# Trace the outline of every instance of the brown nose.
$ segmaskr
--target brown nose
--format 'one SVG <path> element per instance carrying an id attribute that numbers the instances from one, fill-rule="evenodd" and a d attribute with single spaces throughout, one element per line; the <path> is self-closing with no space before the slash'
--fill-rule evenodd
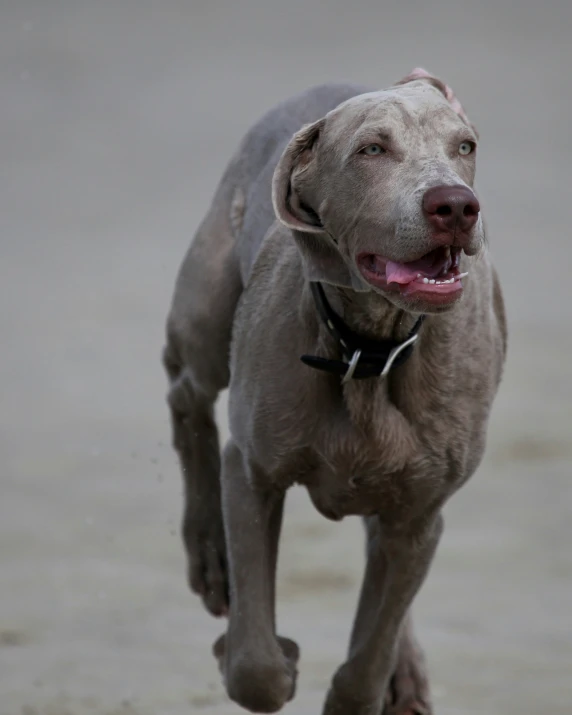
<path id="1" fill-rule="evenodd" d="M 462 232 L 467 232 L 474 226 L 477 221 L 480 208 L 479 202 L 473 192 L 467 187 L 460 185 L 438 186 L 428 189 L 423 196 L 422 206 L 425 214 L 432 225 L 439 231 L 453 233 L 457 231 Z"/>

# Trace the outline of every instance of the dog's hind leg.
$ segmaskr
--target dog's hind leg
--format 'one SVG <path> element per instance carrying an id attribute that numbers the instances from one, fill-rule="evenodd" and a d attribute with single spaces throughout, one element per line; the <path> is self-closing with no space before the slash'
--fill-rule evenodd
<path id="1" fill-rule="evenodd" d="M 397 662 L 386 695 L 386 701 L 383 715 L 431 715 L 432 711 L 428 677 L 424 655 L 415 637 L 411 616 L 408 615 L 402 628 L 397 651 Z"/>
<path id="2" fill-rule="evenodd" d="M 170 382 L 168 397 L 172 423 L 173 443 L 180 460 L 185 489 L 185 499 L 182 529 L 188 560 L 189 583 L 193 591 L 200 595 L 207 609 L 214 615 L 223 615 L 228 610 L 228 586 L 225 543 L 220 500 L 220 459 L 218 433 L 214 418 L 214 404 L 218 394 L 229 382 L 229 353 L 233 318 L 242 288 L 232 222 L 233 201 L 236 195 L 232 187 L 223 184 L 214 200 L 212 208 L 199 229 L 181 267 L 167 324 L 167 343 L 162 357 Z"/>
<path id="3" fill-rule="evenodd" d="M 381 524 L 376 516 L 367 518 L 368 536 L 368 554 L 361 594 L 350 643 L 348 658 L 335 674 L 322 715 L 376 715 L 381 712 L 393 715 L 426 715 L 430 713 L 429 704 L 400 693 L 393 698 L 390 694 L 390 708 L 383 710 L 389 690 L 399 672 L 400 641 L 407 627 L 407 616 L 412 600 L 425 579 L 442 531 L 442 518 L 435 512 L 426 515 L 422 523 L 412 524 L 390 534 L 385 530 L 381 539 Z M 425 694 L 413 692 L 412 696 Z"/>

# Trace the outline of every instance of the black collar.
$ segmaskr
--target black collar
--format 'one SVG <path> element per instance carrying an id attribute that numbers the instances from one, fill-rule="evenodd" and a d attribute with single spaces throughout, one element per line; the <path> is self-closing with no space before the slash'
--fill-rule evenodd
<path id="1" fill-rule="evenodd" d="M 328 302 L 322 284 L 311 281 L 310 286 L 318 313 L 332 336 L 341 348 L 343 360 L 335 360 L 303 354 L 300 359 L 308 366 L 342 376 L 344 382 L 354 379 L 363 379 L 373 377 L 385 377 L 392 367 L 403 364 L 410 356 L 425 316 L 420 316 L 405 340 L 401 342 L 394 340 L 373 340 L 360 335 L 349 328 Z"/>

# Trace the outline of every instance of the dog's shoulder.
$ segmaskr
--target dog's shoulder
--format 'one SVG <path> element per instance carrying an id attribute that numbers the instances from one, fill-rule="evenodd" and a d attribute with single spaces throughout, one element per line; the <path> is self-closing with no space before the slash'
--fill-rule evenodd
<path id="1" fill-rule="evenodd" d="M 256 442 L 274 444 L 275 440 L 259 436 L 269 430 L 281 434 L 280 442 L 287 450 L 289 445 L 304 445 L 305 438 L 301 420 L 308 415 L 306 405 L 315 391 L 317 374 L 302 364 L 300 356 L 314 349 L 318 327 L 317 315 L 308 320 L 301 310 L 302 297 L 305 290 L 301 259 L 290 232 L 276 222 L 265 236 L 245 287 L 235 316 L 231 346 L 230 367 L 231 374 L 229 412 L 232 435 L 238 443 L 252 442 L 257 434 Z M 290 419 L 291 415 L 298 415 L 295 423 L 302 428 L 300 434 L 293 428 Z"/>

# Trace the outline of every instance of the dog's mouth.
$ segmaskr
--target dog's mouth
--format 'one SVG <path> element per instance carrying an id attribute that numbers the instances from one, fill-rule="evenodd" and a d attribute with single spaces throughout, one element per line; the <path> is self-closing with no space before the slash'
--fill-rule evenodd
<path id="1" fill-rule="evenodd" d="M 403 295 L 425 299 L 433 303 L 442 303 L 451 302 L 459 297 L 463 287 L 462 280 L 467 274 L 460 271 L 461 248 L 453 246 L 442 246 L 411 262 L 400 263 L 389 260 L 377 254 L 363 253 L 357 256 L 357 265 L 364 278 L 371 284 L 384 290 L 397 291 Z"/>

